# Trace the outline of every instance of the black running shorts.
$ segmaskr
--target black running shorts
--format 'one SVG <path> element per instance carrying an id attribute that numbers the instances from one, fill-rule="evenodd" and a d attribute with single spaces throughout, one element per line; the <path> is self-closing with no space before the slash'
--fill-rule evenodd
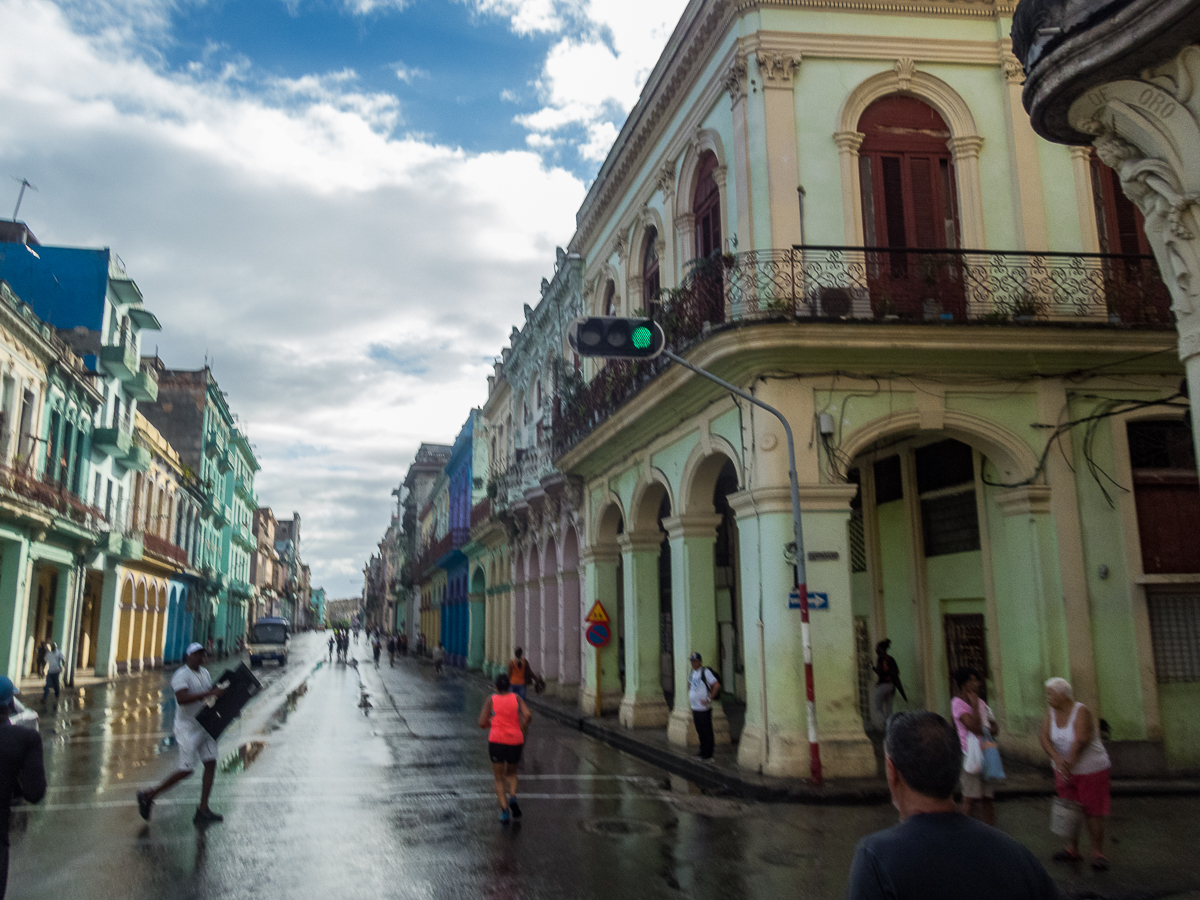
<path id="1" fill-rule="evenodd" d="M 517 765 L 521 760 L 523 744 L 514 745 L 488 742 L 489 758 L 493 764 L 502 764 Z"/>

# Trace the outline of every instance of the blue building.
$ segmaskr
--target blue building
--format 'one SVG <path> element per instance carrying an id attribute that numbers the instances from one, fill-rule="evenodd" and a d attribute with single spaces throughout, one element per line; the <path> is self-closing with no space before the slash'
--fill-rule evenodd
<path id="1" fill-rule="evenodd" d="M 448 527 L 449 549 L 437 562 L 437 566 L 446 571 L 446 588 L 442 603 L 441 628 L 441 641 L 450 664 L 465 668 L 468 660 L 471 624 L 468 597 L 468 560 L 462 549 L 469 539 L 473 486 L 473 438 L 478 411 L 473 409 L 455 441 L 445 471 L 449 484 Z"/>

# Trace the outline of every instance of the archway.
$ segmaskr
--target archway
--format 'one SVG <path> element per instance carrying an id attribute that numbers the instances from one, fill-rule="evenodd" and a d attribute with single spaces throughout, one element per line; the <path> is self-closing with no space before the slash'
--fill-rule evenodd
<path id="1" fill-rule="evenodd" d="M 582 638 L 581 623 L 586 611 L 581 608 L 578 538 L 574 527 L 569 526 L 563 538 L 561 567 L 559 574 L 559 587 L 560 607 L 562 611 L 561 632 L 562 660 L 560 670 L 560 696 L 565 698 L 578 691 L 581 675 L 581 644 Z"/>
<path id="2" fill-rule="evenodd" d="M 561 609 L 559 600 L 558 581 L 559 572 L 556 541 L 550 536 L 542 553 L 541 602 L 542 613 L 540 642 L 542 657 L 542 675 L 549 686 L 556 690 L 560 673 L 561 649 L 559 641 Z"/>
<path id="3" fill-rule="evenodd" d="M 487 618 L 486 600 L 487 594 L 487 582 L 483 566 L 477 566 L 473 571 L 467 597 L 469 625 L 466 646 L 466 664 L 468 669 L 480 669 L 484 663 L 486 640 Z"/>
<path id="4" fill-rule="evenodd" d="M 545 666 L 541 651 L 542 594 L 540 581 L 541 575 L 541 558 L 536 545 L 529 547 L 526 562 L 526 581 L 525 585 L 526 627 L 523 637 L 524 651 L 536 673 Z"/>
<path id="5" fill-rule="evenodd" d="M 527 598 L 527 555 L 518 549 L 513 559 L 512 568 L 512 602 L 511 633 L 507 635 L 506 645 L 499 648 L 497 663 L 504 667 L 512 656 L 516 645 L 526 643 L 525 639 L 527 612 L 526 606 Z"/>
<path id="6" fill-rule="evenodd" d="M 134 590 L 132 578 L 127 578 L 122 588 L 120 606 L 120 613 L 116 654 L 117 668 L 119 672 L 126 672 L 130 670 L 130 660 L 132 652 L 132 643 L 135 627 Z"/>
<path id="7" fill-rule="evenodd" d="M 582 607 L 588 612 L 596 602 L 601 603 L 608 615 L 609 642 L 599 649 L 589 644 L 586 649 L 585 660 L 587 684 L 582 703 L 584 710 L 594 714 L 598 704 L 603 713 L 618 712 L 623 696 L 626 677 L 623 569 L 619 541 L 625 530 L 625 516 L 620 502 L 612 494 L 597 514 L 594 541 L 589 549 L 586 594 Z"/>

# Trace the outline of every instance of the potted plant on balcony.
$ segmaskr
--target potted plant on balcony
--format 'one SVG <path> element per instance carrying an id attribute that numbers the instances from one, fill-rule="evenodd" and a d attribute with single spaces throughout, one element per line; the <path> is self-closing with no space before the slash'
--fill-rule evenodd
<path id="1" fill-rule="evenodd" d="M 1044 301 L 1032 292 L 1025 290 L 1014 296 L 1011 305 L 1011 312 L 1013 321 L 1019 323 L 1031 323 L 1045 314 L 1046 305 Z"/>

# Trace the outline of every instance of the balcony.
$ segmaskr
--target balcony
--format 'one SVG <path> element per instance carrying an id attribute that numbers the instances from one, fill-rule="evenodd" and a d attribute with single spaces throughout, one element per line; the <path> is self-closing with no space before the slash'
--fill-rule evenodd
<path id="1" fill-rule="evenodd" d="M 118 426 L 94 429 L 92 433 L 92 444 L 93 448 L 122 460 L 128 456 L 133 443 L 133 439 L 130 431 Z"/>
<path id="2" fill-rule="evenodd" d="M 492 503 L 491 498 L 484 498 L 481 502 L 477 504 L 472 508 L 470 518 L 471 528 L 473 529 L 480 523 L 488 520 L 491 515 Z"/>
<path id="3" fill-rule="evenodd" d="M 102 511 L 89 505 L 78 496 L 61 485 L 46 481 L 19 469 L 0 466 L 0 493 L 9 493 L 33 502 L 89 531 L 98 532 L 108 527 Z"/>
<path id="4" fill-rule="evenodd" d="M 103 553 L 107 556 L 122 561 L 137 561 L 142 559 L 144 550 L 143 535 L 139 533 L 127 533 L 117 530 L 113 530 L 103 533 L 96 549 Z"/>
<path id="5" fill-rule="evenodd" d="M 210 458 L 217 457 L 224 454 L 226 447 L 225 437 L 218 431 L 210 430 L 205 434 L 205 454 Z"/>
<path id="6" fill-rule="evenodd" d="M 756 323 L 857 322 L 941 327 L 959 325 L 1027 327 L 1102 327 L 1168 330 L 1174 327 L 1169 293 L 1153 257 L 1109 254 L 1034 253 L 966 250 L 926 250 L 823 246 L 797 246 L 786 249 L 727 254 L 693 262 L 681 288 L 665 292 L 653 315 L 663 328 L 667 348 L 678 353 L 718 331 Z M 671 365 L 661 357 L 643 362 L 612 360 L 587 384 L 559 399 L 554 418 L 554 456 L 562 455 Z M 524 479 L 510 469 L 508 479 Z"/>
<path id="7" fill-rule="evenodd" d="M 235 490 L 240 497 L 248 504 L 255 508 L 255 499 L 252 488 L 251 482 L 243 476 L 239 476 L 235 481 Z"/>
<path id="8" fill-rule="evenodd" d="M 143 534 L 143 544 L 145 552 L 162 560 L 180 567 L 186 567 L 188 563 L 185 551 L 173 543 L 150 532 Z"/>
<path id="9" fill-rule="evenodd" d="M 148 471 L 152 462 L 152 455 L 150 450 L 135 439 L 121 462 L 126 468 L 142 472 Z"/>
<path id="10" fill-rule="evenodd" d="M 159 387 L 156 377 L 152 371 L 145 367 L 141 367 L 133 378 L 126 383 L 125 388 L 127 393 L 136 400 L 153 403 L 157 400 Z"/>
<path id="11" fill-rule="evenodd" d="M 222 454 L 216 458 L 217 469 L 222 473 L 226 473 L 230 471 L 234 468 L 234 462 L 235 452 L 231 446 L 226 446 Z"/>
<path id="12" fill-rule="evenodd" d="M 140 367 L 140 362 L 134 335 L 124 331 L 120 336 L 118 344 L 101 346 L 100 357 L 101 363 L 110 374 L 123 382 L 129 382 L 136 378 Z"/>

